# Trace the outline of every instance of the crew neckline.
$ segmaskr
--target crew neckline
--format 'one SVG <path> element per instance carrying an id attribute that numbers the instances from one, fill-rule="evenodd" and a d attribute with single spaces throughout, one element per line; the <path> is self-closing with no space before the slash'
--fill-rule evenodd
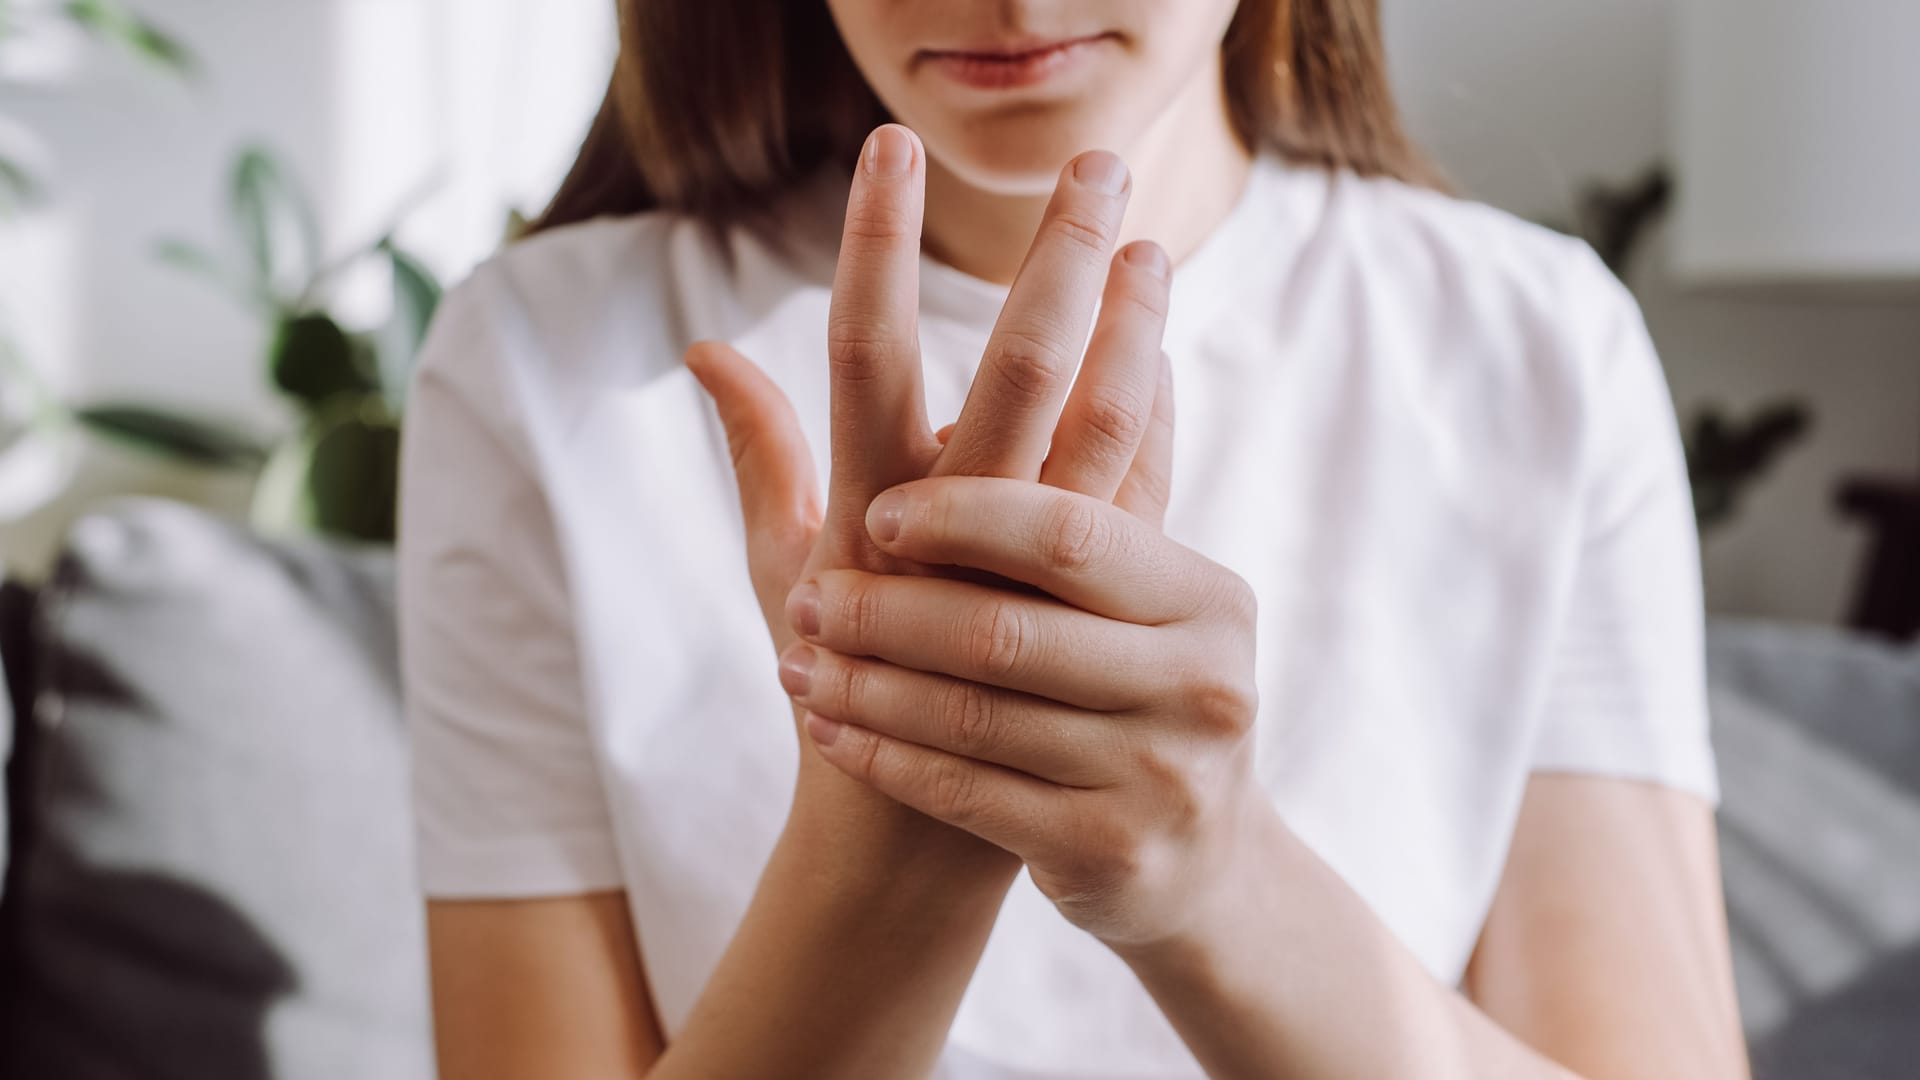
<path id="1" fill-rule="evenodd" d="M 1285 256 L 1297 240 L 1288 224 L 1299 225 L 1284 209 L 1288 187 L 1299 185 L 1311 170 L 1288 163 L 1269 150 L 1254 155 L 1236 202 L 1197 247 L 1175 267 L 1167 337 L 1177 341 L 1207 325 L 1244 290 L 1251 266 Z M 938 319 L 980 332 L 989 331 L 1004 305 L 1011 288 L 973 275 L 939 260 L 923 250 L 919 258 L 921 318 Z M 828 168 L 809 187 L 802 201 L 809 213 L 788 235 L 805 249 L 806 273 L 831 288 L 850 178 Z"/>

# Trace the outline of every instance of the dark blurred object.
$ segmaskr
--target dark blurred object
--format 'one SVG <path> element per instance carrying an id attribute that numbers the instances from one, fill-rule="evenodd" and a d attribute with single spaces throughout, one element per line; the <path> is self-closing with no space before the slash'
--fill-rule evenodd
<path id="1" fill-rule="evenodd" d="M 1764 403 L 1743 419 L 1730 417 L 1718 407 L 1702 408 L 1684 421 L 1686 455 L 1698 527 L 1704 533 L 1731 522 L 1742 496 L 1788 448 L 1805 437 L 1813 421 L 1806 405 L 1793 399 Z M 1577 202 L 1577 226 L 1561 230 L 1585 238 L 1612 271 L 1623 280 L 1649 229 L 1667 214 L 1673 203 L 1676 188 L 1669 168 L 1655 164 L 1636 179 L 1621 185 L 1591 184 L 1584 189 Z"/>
<path id="2" fill-rule="evenodd" d="M 0 1076 L 65 1080 L 336 1080 L 415 1080 L 432 1075 L 421 910 L 414 874 L 392 604 L 393 564 L 385 550 L 307 540 L 270 543 L 194 509 L 155 500 L 127 500 L 77 523 L 52 579 L 36 593 L 6 592 L 6 678 L 23 705 L 8 794 L 19 840 L 0 907 Z"/>
<path id="3" fill-rule="evenodd" d="M 311 542 L 266 542 L 184 506 L 132 500 L 77 524 L 53 582 L 40 594 L 0 590 L 0 625 L 32 625 L 32 649 L 3 634 L 7 675 L 28 719 L 9 791 L 24 843 L 2 904 L 0 1075 L 75 1080 L 410 1079 L 432 1075 L 423 942 L 413 865 L 395 656 L 391 558 L 379 550 Z M 1920 1047 L 1920 789 L 1920 654 L 1831 629 L 1714 620 L 1707 637 L 1722 782 L 1722 850 L 1737 972 L 1759 1080 L 1907 1080 Z"/>
<path id="4" fill-rule="evenodd" d="M 1685 434 L 1685 445 L 1697 521 L 1703 533 L 1728 522 L 1735 514 L 1741 494 L 1764 473 L 1787 448 L 1804 437 L 1812 422 L 1807 409 L 1799 402 L 1786 401 L 1763 406 L 1745 420 L 1731 420 L 1718 408 L 1708 406 L 1694 413 Z"/>
<path id="5" fill-rule="evenodd" d="M 1581 194 L 1578 205 L 1578 234 L 1587 239 L 1608 267 L 1623 277 L 1647 230 L 1671 207 L 1675 187 L 1668 168 L 1656 165 L 1650 168 L 1638 179 L 1618 186 L 1591 184 Z"/>
<path id="6" fill-rule="evenodd" d="M 1849 620 L 1852 627 L 1898 640 L 1909 640 L 1920 634 L 1920 484 L 1884 479 L 1853 479 L 1842 485 L 1837 501 L 1842 513 L 1863 523 L 1871 533 L 1867 568 L 1858 586 Z"/>

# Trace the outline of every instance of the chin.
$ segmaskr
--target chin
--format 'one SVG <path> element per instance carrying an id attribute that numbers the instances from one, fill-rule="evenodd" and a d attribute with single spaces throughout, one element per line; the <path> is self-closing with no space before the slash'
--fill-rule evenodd
<path id="1" fill-rule="evenodd" d="M 980 190 L 1000 195 L 1049 195 L 1056 186 L 1062 168 L 1078 154 L 1093 149 L 1110 150 L 1126 158 L 1131 140 L 1112 124 L 1058 107 L 985 115 L 926 118 L 930 121 L 914 125 L 932 158 L 961 181 Z"/>

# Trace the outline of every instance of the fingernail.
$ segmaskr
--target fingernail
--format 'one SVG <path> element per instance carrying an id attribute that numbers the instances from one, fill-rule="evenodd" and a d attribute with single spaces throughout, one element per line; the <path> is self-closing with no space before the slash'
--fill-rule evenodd
<path id="1" fill-rule="evenodd" d="M 779 669 L 780 682 L 789 695 L 796 698 L 803 697 L 810 693 L 813 671 L 817 660 L 814 648 L 804 645 L 796 645 L 789 648 L 781 658 Z"/>
<path id="2" fill-rule="evenodd" d="M 1165 279 L 1170 271 L 1169 259 L 1165 251 L 1156 243 L 1149 241 L 1141 241 L 1128 246 L 1122 257 L 1130 264 L 1151 274 L 1160 279 Z"/>
<path id="3" fill-rule="evenodd" d="M 882 179 L 896 178 L 907 173 L 911 166 L 913 158 L 912 142 L 903 129 L 893 125 L 885 125 L 876 130 L 869 138 L 866 153 L 866 165 L 869 175 Z"/>
<path id="4" fill-rule="evenodd" d="M 805 718 L 805 724 L 809 734 L 818 745 L 831 746 L 836 742 L 844 725 L 816 713 L 808 712 Z"/>
<path id="5" fill-rule="evenodd" d="M 1125 189 L 1128 179 L 1128 170 L 1119 157 L 1109 152 L 1098 151 L 1084 155 L 1077 160 L 1074 166 L 1074 177 L 1084 186 L 1101 193 L 1111 195 L 1117 194 Z"/>
<path id="6" fill-rule="evenodd" d="M 888 490 L 877 497 L 870 506 L 867 518 L 867 524 L 871 535 L 878 542 L 884 544 L 894 542 L 899 536 L 908 498 L 898 491 Z"/>
<path id="7" fill-rule="evenodd" d="M 818 636 L 820 629 L 820 589 L 816 584 L 809 582 L 796 588 L 789 596 L 786 613 L 790 622 L 799 634 L 806 637 Z"/>

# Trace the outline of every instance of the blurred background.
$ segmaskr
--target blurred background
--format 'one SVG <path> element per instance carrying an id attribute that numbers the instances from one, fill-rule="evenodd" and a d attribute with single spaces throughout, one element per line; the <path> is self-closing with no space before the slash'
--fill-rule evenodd
<path id="1" fill-rule="evenodd" d="M 0 0 L 0 564 L 12 578 L 1 624 L 15 713 L 5 979 L 15 1023 L 43 1032 L 97 1030 L 91 987 L 144 985 L 162 994 L 119 1019 L 133 1049 L 35 1046 L 36 1075 L 103 1075 L 112 1054 L 166 1057 L 185 1031 L 202 1031 L 215 1056 L 192 1076 L 424 1075 L 417 959 L 373 913 L 407 904 L 390 626 L 391 483 L 408 363 L 437 296 L 544 206 L 583 136 L 613 61 L 612 3 L 598 0 Z M 1393 72 L 1412 129 L 1465 194 L 1590 239 L 1642 299 L 1683 422 L 1703 539 L 1728 877 L 1745 1009 L 1764 1076 L 1909 1076 L 1920 1046 L 1898 1035 L 1920 1015 L 1920 517 L 1920 81 L 1920 6 L 1891 0 L 1384 1 Z M 176 943 L 178 964 L 113 952 L 87 925 Z M 201 986 L 228 1026 L 211 1025 L 178 986 Z M 394 870 L 378 880 L 339 874 L 340 859 Z M 249 672 L 248 680 L 181 677 L 193 669 Z M 255 1004 L 235 1014 L 234 978 Z"/>

